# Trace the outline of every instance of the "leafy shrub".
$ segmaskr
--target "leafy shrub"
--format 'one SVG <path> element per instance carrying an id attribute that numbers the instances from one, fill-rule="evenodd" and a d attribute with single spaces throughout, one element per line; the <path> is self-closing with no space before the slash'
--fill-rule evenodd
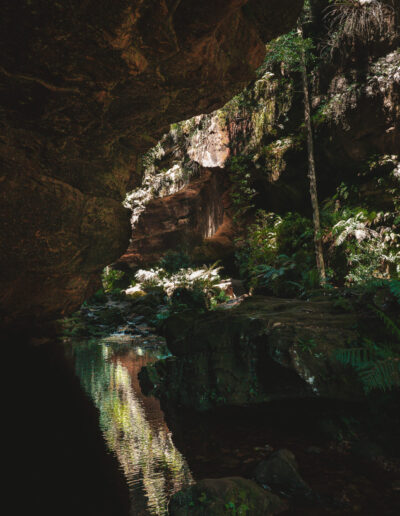
<path id="1" fill-rule="evenodd" d="M 373 277 L 380 278 L 388 278 L 398 275 L 400 266 L 400 236 L 396 228 L 385 223 L 385 213 L 369 212 L 362 208 L 340 210 L 340 220 L 332 227 L 331 231 L 334 238 L 334 246 L 342 248 L 346 257 L 348 271 L 346 277 L 347 283 L 361 283 Z"/>
<path id="2" fill-rule="evenodd" d="M 191 264 L 191 261 L 188 255 L 182 249 L 175 251 L 169 250 L 159 262 L 159 266 L 167 272 L 170 273 L 175 273 L 182 269 L 188 268 Z"/>
<path id="3" fill-rule="evenodd" d="M 103 270 L 102 277 L 102 282 L 103 288 L 106 293 L 120 292 L 121 290 L 120 282 L 125 274 L 124 272 L 119 270 L 113 269 L 108 266 Z"/>
<path id="4" fill-rule="evenodd" d="M 285 66 L 288 71 L 299 71 L 302 52 L 304 52 L 307 60 L 307 64 L 311 64 L 316 59 L 312 52 L 315 46 L 311 38 L 302 38 L 295 29 L 294 30 L 277 38 L 267 45 L 267 50 L 265 59 L 258 72 L 262 75 L 268 70 L 270 70 L 277 64 Z"/>
<path id="5" fill-rule="evenodd" d="M 282 217 L 274 213 L 270 213 L 260 210 L 256 216 L 255 222 L 249 226 L 246 238 L 237 242 L 236 258 L 241 275 L 254 287 L 265 287 L 275 295 L 297 295 L 305 288 L 315 288 L 315 278 L 313 246 L 313 236 L 312 221 L 296 213 L 289 212 Z"/>
<path id="6" fill-rule="evenodd" d="M 181 268 L 177 272 L 171 273 L 159 267 L 154 269 L 146 270 L 139 270 L 135 276 L 136 284 L 135 288 L 146 291 L 157 289 L 162 289 L 168 297 L 168 308 L 162 311 L 158 319 L 163 320 L 167 318 L 171 313 L 175 313 L 189 308 L 196 309 L 200 312 L 207 309 L 211 310 L 216 308 L 220 304 L 230 299 L 222 290 L 221 278 L 219 273 L 221 269 L 216 263 L 209 267 L 205 266 L 197 269 L 189 268 Z"/>
<path id="7" fill-rule="evenodd" d="M 234 156 L 229 160 L 230 179 L 232 184 L 231 197 L 234 213 L 234 219 L 236 223 L 246 213 L 251 209 L 254 208 L 253 200 L 257 193 L 252 184 L 252 180 L 250 171 L 252 164 L 250 156 Z"/>
<path id="8" fill-rule="evenodd" d="M 215 264 L 209 267 L 205 266 L 197 269 L 187 268 L 182 268 L 178 271 L 174 273 L 170 273 L 160 267 L 147 270 L 139 270 L 135 275 L 135 280 L 142 290 L 148 290 L 157 287 L 161 287 L 170 298 L 177 288 L 186 288 L 191 289 L 198 288 L 205 291 L 211 289 L 221 281 L 219 273 L 221 267 L 217 267 Z"/>
<path id="9" fill-rule="evenodd" d="M 356 369 L 367 393 L 374 389 L 378 389 L 386 391 L 400 386 L 400 354 L 399 350 L 400 336 L 400 330 L 398 316 L 396 321 L 382 310 L 370 304 L 369 307 L 378 317 L 382 322 L 387 334 L 394 337 L 394 342 L 391 338 L 389 342 L 375 342 L 369 338 L 364 339 L 360 346 L 337 350 L 335 354 L 336 359 L 345 365 L 349 365 Z M 398 304 L 400 304 L 400 281 L 393 280 L 383 281 L 379 282 L 375 282 L 375 289 L 384 286 L 388 287 L 395 298 Z"/>

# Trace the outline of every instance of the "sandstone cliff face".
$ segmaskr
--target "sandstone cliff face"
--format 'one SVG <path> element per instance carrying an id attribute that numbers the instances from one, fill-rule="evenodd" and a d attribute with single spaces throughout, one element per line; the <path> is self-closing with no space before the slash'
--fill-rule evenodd
<path id="1" fill-rule="evenodd" d="M 1 263 L 2 287 L 0 295 L 0 310 L 3 322 L 10 324 L 18 318 L 26 323 L 55 317 L 76 308 L 93 289 L 99 269 L 117 258 L 126 248 L 130 231 L 127 213 L 120 204 L 128 184 L 137 184 L 138 177 L 134 175 L 136 156 L 154 144 L 170 123 L 215 109 L 246 84 L 264 56 L 264 42 L 294 25 L 302 0 L 284 0 L 265 3 L 260 0 L 179 0 L 117 0 L 57 2 L 18 0 L 3 6 L 0 27 L 1 65 L 0 69 L 1 127 L 0 153 L 2 165 L 0 176 Z"/>
<path id="2" fill-rule="evenodd" d="M 229 224 L 229 198 L 226 194 L 228 185 L 224 171 L 220 169 L 212 170 L 202 170 L 200 177 L 192 181 L 178 192 L 169 196 L 153 199 L 147 205 L 144 212 L 137 222 L 133 227 L 132 239 L 127 251 L 119 260 L 119 264 L 124 263 L 133 268 L 140 266 L 148 266 L 155 263 L 164 255 L 167 250 L 176 250 L 180 248 L 185 251 L 194 258 L 201 257 L 202 247 L 206 243 L 212 244 L 216 238 L 221 238 L 221 230 L 223 225 Z"/>
<path id="3" fill-rule="evenodd" d="M 400 41 L 399 19 L 400 5 L 398 0 L 392 2 L 394 8 L 387 11 L 386 33 L 378 32 L 372 27 L 368 42 L 357 39 L 329 51 L 329 28 L 326 21 L 328 2 L 324 0 L 313 0 L 314 25 L 307 29 L 318 46 L 314 51 L 318 59 L 318 65 L 309 77 L 312 94 L 315 147 L 321 198 L 331 195 L 341 181 L 352 181 L 373 156 L 394 156 L 394 161 L 398 160 L 400 137 L 400 54 L 398 48 Z M 309 203 L 306 143 L 304 129 L 304 114 L 301 81 L 298 73 L 289 69 L 283 62 L 265 68 L 264 74 L 216 113 L 211 120 L 218 120 L 220 133 L 228 133 L 229 157 L 240 157 L 251 178 L 249 182 L 257 192 L 256 203 L 258 207 L 271 211 L 282 212 L 290 210 L 307 211 Z M 192 119 L 196 139 L 206 141 L 214 126 L 210 121 Z M 224 161 L 224 165 L 228 176 L 232 171 L 232 163 Z M 190 147 L 190 138 L 186 137 L 183 147 Z"/>
<path id="4" fill-rule="evenodd" d="M 227 127 L 216 114 L 198 116 L 182 123 L 173 125 L 171 130 L 143 160 L 146 165 L 142 186 L 127 195 L 126 204 L 132 211 L 132 238 L 127 251 L 118 262 L 118 266 L 128 265 L 132 268 L 154 264 L 169 250 L 181 249 L 195 260 L 217 260 L 226 256 L 233 251 L 233 233 L 229 174 L 223 169 L 230 155 L 230 141 Z"/>

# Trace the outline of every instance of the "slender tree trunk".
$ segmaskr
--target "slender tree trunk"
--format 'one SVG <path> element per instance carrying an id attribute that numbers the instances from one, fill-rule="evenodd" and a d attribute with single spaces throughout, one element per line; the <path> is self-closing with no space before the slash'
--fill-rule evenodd
<path id="1" fill-rule="evenodd" d="M 326 276 L 321 233 L 320 215 L 317 190 L 317 186 L 314 153 L 314 144 L 312 127 L 310 102 L 305 50 L 302 46 L 300 60 L 300 65 L 302 77 L 304 100 L 304 116 L 307 135 L 308 165 L 308 174 L 312 207 L 313 214 L 314 238 L 317 268 L 320 276 L 320 282 L 323 283 L 326 281 Z M 298 22 L 298 34 L 303 40 L 303 31 L 301 21 Z"/>

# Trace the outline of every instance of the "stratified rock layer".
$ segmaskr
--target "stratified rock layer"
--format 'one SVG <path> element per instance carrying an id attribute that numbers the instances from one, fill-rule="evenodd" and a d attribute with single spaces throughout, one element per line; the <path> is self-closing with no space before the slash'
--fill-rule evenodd
<path id="1" fill-rule="evenodd" d="M 156 263 L 168 249 L 183 249 L 194 258 L 204 258 L 204 254 L 213 246 L 217 246 L 222 238 L 221 233 L 226 226 L 230 226 L 229 206 L 230 200 L 228 193 L 229 181 L 222 169 L 202 171 L 200 178 L 195 179 L 177 193 L 169 196 L 153 199 L 147 204 L 146 209 L 133 228 L 132 239 L 127 251 L 121 258 L 118 264 L 127 264 L 131 267 L 146 266 Z M 220 245 L 222 250 L 232 247 L 232 241 L 226 236 L 227 245 Z"/>

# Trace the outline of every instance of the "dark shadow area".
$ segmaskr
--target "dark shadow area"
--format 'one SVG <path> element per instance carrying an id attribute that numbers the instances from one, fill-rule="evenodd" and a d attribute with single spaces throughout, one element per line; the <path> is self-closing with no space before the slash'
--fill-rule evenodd
<path id="1" fill-rule="evenodd" d="M 98 412 L 82 390 L 78 380 L 61 347 L 54 343 L 33 347 L 12 339 L 5 343 L 12 349 L 7 358 L 5 367 L 10 371 L 13 410 L 10 428 L 13 458 L 17 470 L 13 483 L 17 484 L 20 495 L 13 499 L 13 514 L 96 516 L 123 516 L 129 513 L 128 490 L 116 461 L 108 452 L 98 426 Z"/>
<path id="2" fill-rule="evenodd" d="M 252 478 L 255 466 L 276 450 L 286 448 L 294 453 L 302 476 L 317 495 L 311 500 L 296 500 L 287 514 L 309 516 L 353 514 L 394 516 L 400 513 L 400 493 L 392 486 L 397 485 L 399 474 L 388 465 L 384 467 L 373 456 L 374 452 L 384 454 L 390 452 L 392 456 L 399 451 L 399 439 L 395 437 L 396 430 L 395 425 L 388 429 L 392 439 L 388 442 L 390 449 L 384 450 L 381 441 L 379 445 L 370 443 L 369 429 L 366 420 L 370 415 L 368 407 L 364 404 L 345 403 L 323 399 L 276 402 L 256 408 L 230 407 L 202 413 L 169 408 L 166 412 L 168 425 L 172 431 L 175 444 L 185 456 L 196 479 L 238 476 Z M 360 431 L 361 440 L 357 444 L 351 443 L 351 435 L 355 430 Z M 398 408 L 395 402 L 392 409 Z"/>

